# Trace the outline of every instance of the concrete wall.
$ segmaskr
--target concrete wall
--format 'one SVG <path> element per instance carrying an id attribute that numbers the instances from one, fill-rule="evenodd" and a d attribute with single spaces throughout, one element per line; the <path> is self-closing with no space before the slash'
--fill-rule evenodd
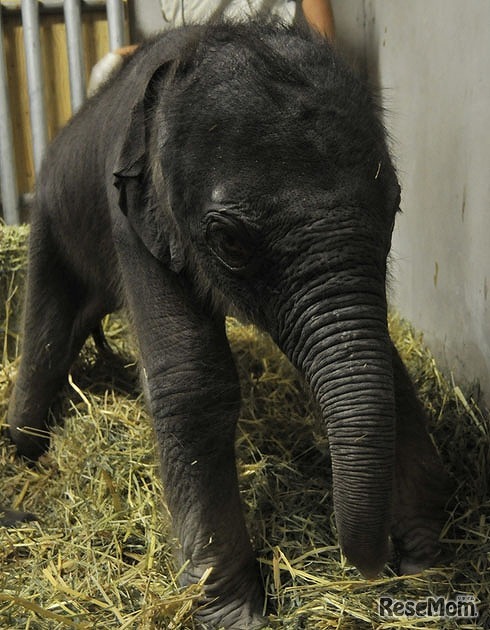
<path id="1" fill-rule="evenodd" d="M 404 316 L 425 333 L 425 339 L 446 368 L 468 381 L 479 380 L 488 401 L 490 397 L 490 192 L 490 4 L 487 0 L 339 0 L 333 0 L 340 46 L 381 90 L 382 102 L 387 109 L 386 124 L 392 138 L 392 147 L 403 189 L 402 214 L 398 219 L 393 244 L 393 274 L 392 301 Z"/>

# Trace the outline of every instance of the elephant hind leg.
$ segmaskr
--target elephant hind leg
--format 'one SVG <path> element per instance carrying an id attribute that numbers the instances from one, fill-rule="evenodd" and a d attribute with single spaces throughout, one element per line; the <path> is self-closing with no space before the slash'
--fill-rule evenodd
<path id="1" fill-rule="evenodd" d="M 64 264 L 55 247 L 46 226 L 33 224 L 31 233 L 27 293 L 26 299 L 22 353 L 18 374 L 7 415 L 10 433 L 19 453 L 31 459 L 35 459 L 48 448 L 48 411 L 55 395 L 64 383 L 71 365 L 88 335 L 97 324 L 104 313 L 94 303 L 89 301 L 81 283 L 70 269 Z"/>
<path id="2" fill-rule="evenodd" d="M 113 352 L 105 336 L 101 321 L 99 321 L 95 328 L 91 332 L 95 345 L 97 349 L 101 354 L 106 355 L 112 355 Z"/>
<path id="3" fill-rule="evenodd" d="M 449 477 L 445 471 L 427 429 L 427 418 L 408 373 L 397 351 L 393 347 L 393 360 L 397 422 L 394 506 L 394 521 L 392 531 L 393 542 L 400 558 L 400 573 L 405 574 L 416 573 L 430 566 L 440 555 L 440 546 L 439 537 L 447 517 L 446 507 L 453 488 Z"/>

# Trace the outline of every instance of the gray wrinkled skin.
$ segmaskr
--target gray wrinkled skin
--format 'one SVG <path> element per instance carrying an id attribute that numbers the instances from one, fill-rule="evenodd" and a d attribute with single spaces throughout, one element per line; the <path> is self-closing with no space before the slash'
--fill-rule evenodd
<path id="1" fill-rule="evenodd" d="M 447 479 L 425 427 L 425 416 L 403 365 L 389 338 L 386 320 L 386 262 L 400 190 L 373 99 L 322 38 L 279 26 L 254 23 L 247 25 L 224 24 L 173 31 L 144 44 L 109 83 L 87 103 L 52 143 L 40 175 L 30 240 L 29 273 L 22 361 L 8 413 L 11 435 L 20 453 L 35 459 L 49 445 L 20 431 L 25 425 L 44 430 L 49 406 L 86 338 L 105 314 L 125 305 L 129 308 L 139 344 L 147 400 L 159 442 L 166 496 L 185 567 L 182 584 L 194 583 L 212 566 L 199 619 L 205 627 L 250 628 L 263 625 L 264 596 L 259 573 L 243 518 L 235 469 L 234 436 L 240 405 L 239 383 L 224 329 L 224 316 L 232 310 L 268 332 L 303 375 L 319 405 L 331 449 L 335 511 L 340 542 L 346 555 L 365 576 L 375 576 L 385 564 L 391 534 L 404 566 L 414 570 L 434 561 L 448 493 Z"/>

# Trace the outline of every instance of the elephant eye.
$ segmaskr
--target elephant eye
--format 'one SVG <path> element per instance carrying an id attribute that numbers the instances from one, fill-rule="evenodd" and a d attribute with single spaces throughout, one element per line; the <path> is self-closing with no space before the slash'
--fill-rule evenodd
<path id="1" fill-rule="evenodd" d="M 245 269 L 252 260 L 253 253 L 251 239 L 246 227 L 239 221 L 235 218 L 230 216 L 224 212 L 212 212 L 208 217 L 206 232 L 206 239 L 208 246 L 214 255 L 228 268 L 233 271 L 239 271 Z"/>

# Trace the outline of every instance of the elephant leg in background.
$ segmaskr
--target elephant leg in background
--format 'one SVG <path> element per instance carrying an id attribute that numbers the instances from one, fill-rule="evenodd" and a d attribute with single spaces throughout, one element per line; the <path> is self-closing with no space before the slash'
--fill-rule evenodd
<path id="1" fill-rule="evenodd" d="M 400 574 L 407 574 L 419 572 L 433 563 L 440 551 L 439 535 L 447 517 L 445 508 L 451 493 L 451 483 L 428 433 L 426 415 L 410 377 L 396 349 L 393 346 L 393 360 L 397 421 L 394 508 L 393 541 L 400 556 Z"/>
<path id="2" fill-rule="evenodd" d="M 83 293 L 76 279 L 61 263 L 46 226 L 39 222 L 32 227 L 31 234 L 26 306 L 20 364 L 9 406 L 7 417 L 11 436 L 20 454 L 32 459 L 36 458 L 49 447 L 49 439 L 47 435 L 49 409 L 57 392 L 65 382 L 69 368 L 86 338 L 99 319 L 90 314 L 82 298 Z"/>
<path id="3" fill-rule="evenodd" d="M 238 487 L 234 449 L 235 430 L 240 406 L 240 393 L 237 373 L 226 337 L 223 317 L 205 313 L 202 306 L 197 305 L 182 279 L 152 257 L 132 231 L 127 226 L 116 239 L 127 299 L 138 338 L 146 397 L 153 419 L 161 456 L 161 467 L 166 499 L 172 518 L 174 531 L 181 545 L 179 561 L 185 564 L 180 581 L 185 585 L 197 582 L 212 567 L 196 617 L 207 627 L 254 628 L 262 626 L 263 593 L 258 569 L 244 521 Z"/>

